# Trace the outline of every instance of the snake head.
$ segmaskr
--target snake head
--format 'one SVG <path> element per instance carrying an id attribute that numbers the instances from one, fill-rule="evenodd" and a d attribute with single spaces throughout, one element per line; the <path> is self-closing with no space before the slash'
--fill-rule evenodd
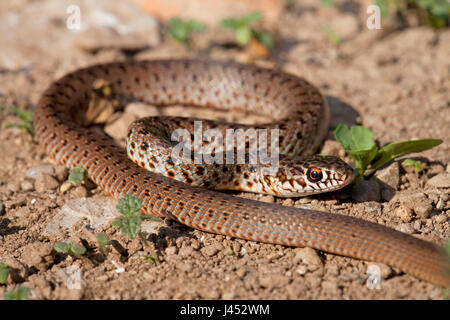
<path id="1" fill-rule="evenodd" d="M 284 159 L 280 160 L 278 168 L 270 174 L 263 174 L 259 172 L 261 188 L 263 193 L 271 194 L 280 197 L 299 197 L 333 191 L 343 188 L 351 182 L 354 176 L 352 167 L 340 159 L 332 156 L 313 156 L 308 158 L 288 159 Z M 264 169 L 262 168 L 257 171 Z"/>

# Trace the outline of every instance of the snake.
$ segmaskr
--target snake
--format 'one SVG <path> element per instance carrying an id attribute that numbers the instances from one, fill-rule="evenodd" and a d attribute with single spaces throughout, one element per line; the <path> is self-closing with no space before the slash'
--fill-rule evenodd
<path id="1" fill-rule="evenodd" d="M 168 59 L 160 60 L 114 62 L 90 66 L 71 72 L 50 84 L 42 94 L 36 106 L 34 119 L 35 137 L 47 155 L 58 163 L 69 168 L 82 167 L 88 172 L 89 178 L 108 194 L 117 199 L 132 194 L 142 199 L 141 213 L 175 220 L 190 227 L 207 232 L 253 241 L 295 247 L 309 247 L 333 254 L 386 264 L 417 278 L 444 287 L 450 286 L 449 261 L 441 246 L 379 224 L 350 216 L 247 199 L 211 189 L 226 168 L 208 172 L 203 164 L 171 164 L 168 148 L 175 145 L 167 139 L 170 130 L 186 122 L 188 127 L 194 125 L 192 120 L 176 117 L 167 123 L 153 118 L 136 121 L 128 131 L 127 151 L 103 132 L 87 125 L 86 119 L 90 103 L 99 97 L 99 83 L 104 83 L 102 92 L 110 92 L 103 97 L 115 101 L 114 108 L 119 109 L 129 102 L 138 101 L 160 106 L 179 104 L 229 111 L 237 110 L 266 115 L 273 119 L 270 123 L 260 124 L 257 128 L 274 128 L 279 130 L 279 153 L 297 153 L 300 160 L 287 160 L 272 174 L 259 177 L 249 175 L 260 171 L 251 165 L 245 179 L 227 178 L 223 185 L 235 185 L 237 190 L 254 181 L 267 190 L 279 186 L 272 194 L 283 197 L 282 191 L 299 195 L 325 192 L 341 188 L 349 184 L 353 177 L 350 167 L 342 161 L 329 157 L 319 157 L 314 155 L 328 133 L 330 114 L 326 100 L 317 88 L 302 78 L 282 71 L 229 61 Z M 203 186 L 195 181 L 206 175 L 211 186 Z M 209 127 L 222 128 L 225 124 L 210 123 Z M 141 160 L 140 155 L 151 156 L 149 160 Z M 240 129 L 246 126 L 234 124 Z"/>

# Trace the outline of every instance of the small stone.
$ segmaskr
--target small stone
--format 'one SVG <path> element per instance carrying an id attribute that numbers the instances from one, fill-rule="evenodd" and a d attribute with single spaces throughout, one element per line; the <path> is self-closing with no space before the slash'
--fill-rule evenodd
<path id="1" fill-rule="evenodd" d="M 26 177 L 32 179 L 37 179 L 38 175 L 41 173 L 54 176 L 53 175 L 55 174 L 55 170 L 54 166 L 48 163 L 40 163 L 29 168 L 26 173 Z"/>
<path id="2" fill-rule="evenodd" d="M 437 215 L 436 220 L 437 223 L 440 224 L 444 223 L 450 219 L 444 214 L 439 214 L 441 215 Z"/>
<path id="3" fill-rule="evenodd" d="M 55 173 L 54 176 L 61 182 L 67 180 L 67 178 L 69 174 L 69 169 L 63 166 L 55 166 L 54 169 L 55 169 Z"/>
<path id="4" fill-rule="evenodd" d="M 425 203 L 421 204 L 413 210 L 415 211 L 416 215 L 423 219 L 425 219 L 429 218 L 433 208 L 432 209 L 432 205 L 428 203 Z"/>
<path id="5" fill-rule="evenodd" d="M 274 197 L 271 195 L 266 195 L 262 196 L 259 200 L 259 201 L 269 203 L 273 203 L 274 201 Z"/>
<path id="6" fill-rule="evenodd" d="M 71 199 L 74 199 L 87 197 L 87 191 L 85 186 L 83 185 L 79 185 L 74 188 L 70 190 L 69 194 Z"/>
<path id="7" fill-rule="evenodd" d="M 27 245 L 23 248 L 23 252 L 21 256 L 22 257 L 22 261 L 29 266 L 36 266 L 42 262 L 44 257 L 50 254 L 53 248 L 51 244 L 50 243 L 34 242 Z"/>
<path id="8" fill-rule="evenodd" d="M 436 206 L 436 208 L 440 210 L 444 209 L 445 205 L 445 202 L 441 199 L 443 198 L 440 198 L 437 203 Z"/>
<path id="9" fill-rule="evenodd" d="M 395 229 L 398 231 L 409 234 L 413 234 L 414 232 L 414 228 L 410 225 L 412 224 L 404 223 L 400 223 Z"/>
<path id="10" fill-rule="evenodd" d="M 24 191 L 30 191 L 34 189 L 33 183 L 27 180 L 24 180 L 21 184 L 21 189 Z"/>
<path id="11" fill-rule="evenodd" d="M 304 247 L 306 248 L 300 248 L 296 250 L 296 254 L 294 259 L 294 263 L 298 263 L 301 262 L 306 265 L 309 271 L 314 271 L 324 266 L 320 258 L 315 250 L 309 247 Z"/>
<path id="12" fill-rule="evenodd" d="M 48 190 L 52 190 L 56 189 L 59 185 L 59 183 L 55 178 L 48 174 L 42 173 L 40 173 L 37 177 L 35 181 L 35 190 L 40 193 Z"/>
<path id="13" fill-rule="evenodd" d="M 418 231 L 422 228 L 421 227 L 422 224 L 420 220 L 416 220 L 413 225 L 414 229 Z"/>
<path id="14" fill-rule="evenodd" d="M 356 201 L 363 202 L 372 201 L 379 202 L 381 197 L 380 190 L 380 186 L 377 181 L 373 178 L 372 178 L 368 180 L 364 180 L 356 184 L 352 190 L 352 196 Z"/>
<path id="15" fill-rule="evenodd" d="M 200 250 L 202 254 L 206 256 L 211 257 L 215 255 L 220 251 L 223 250 L 223 246 L 221 244 L 217 243 L 215 244 L 214 244 L 206 246 Z"/>
<path id="16" fill-rule="evenodd" d="M 383 189 L 389 187 L 397 191 L 400 179 L 399 170 L 399 166 L 398 162 L 393 162 L 393 163 L 386 167 L 376 171 L 375 176 L 378 180 L 382 182 L 381 187 Z"/>
<path id="17" fill-rule="evenodd" d="M 247 274 L 248 270 L 244 267 L 240 267 L 240 268 L 236 270 L 236 275 L 241 279 Z"/>
<path id="18" fill-rule="evenodd" d="M 62 194 L 66 192 L 74 187 L 74 184 L 69 181 L 64 181 L 61 186 L 60 189 L 60 193 Z"/>
<path id="19" fill-rule="evenodd" d="M 5 206 L 3 202 L 0 202 L 0 215 L 4 215 L 6 213 Z"/>
<path id="20" fill-rule="evenodd" d="M 413 210 L 403 205 L 401 205 L 395 211 L 395 213 L 403 222 L 408 223 L 406 222 L 411 222 L 413 218 Z"/>
<path id="21" fill-rule="evenodd" d="M 450 173 L 441 173 L 428 180 L 426 184 L 433 187 L 442 188 L 450 188 Z"/>
<path id="22" fill-rule="evenodd" d="M 306 267 L 307 266 L 300 265 L 296 270 L 297 273 L 302 276 L 305 275 L 308 270 Z"/>

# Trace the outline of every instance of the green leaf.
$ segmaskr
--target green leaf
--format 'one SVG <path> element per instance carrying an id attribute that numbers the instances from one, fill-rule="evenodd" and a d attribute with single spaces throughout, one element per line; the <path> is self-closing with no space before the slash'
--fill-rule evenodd
<path id="1" fill-rule="evenodd" d="M 127 235 L 130 239 L 135 239 L 141 230 L 141 224 L 142 220 L 141 215 L 140 213 L 134 213 L 136 214 L 131 214 L 126 216 L 122 216 L 112 222 L 112 225 L 116 227 L 120 228 L 122 234 Z"/>
<path id="2" fill-rule="evenodd" d="M 334 45 L 339 46 L 342 42 L 342 40 L 333 30 L 328 27 L 324 29 L 324 31 L 327 36 Z"/>
<path id="3" fill-rule="evenodd" d="M 244 26 L 244 22 L 242 20 L 236 19 L 223 19 L 220 23 L 220 24 L 223 28 L 236 30 L 241 27 Z"/>
<path id="4" fill-rule="evenodd" d="M 7 280 L 9 273 L 9 266 L 5 264 L 1 263 L 0 264 L 0 284 L 5 284 Z"/>
<path id="5" fill-rule="evenodd" d="M 68 177 L 68 181 L 72 182 L 74 184 L 78 185 L 80 184 L 87 179 L 88 175 L 87 171 L 84 169 L 80 167 L 76 167 L 72 169 Z"/>
<path id="6" fill-rule="evenodd" d="M 375 170 L 382 166 L 386 163 L 391 160 L 402 156 L 411 153 L 415 153 L 427 150 L 432 148 L 442 143 L 442 139 L 419 139 L 417 140 L 409 140 L 396 143 L 389 144 L 385 146 L 378 151 L 376 156 L 375 161 L 372 165 L 372 169 Z"/>
<path id="7" fill-rule="evenodd" d="M 333 0 L 321 0 L 321 4 L 324 6 L 334 6 L 335 4 Z"/>
<path id="8" fill-rule="evenodd" d="M 83 246 L 72 242 L 71 244 L 70 251 L 75 254 L 78 255 L 82 255 L 86 252 L 86 248 Z"/>
<path id="9" fill-rule="evenodd" d="M 336 140 L 343 146 L 345 151 L 352 151 L 350 150 L 359 151 L 364 150 L 369 151 L 375 146 L 374 137 L 373 133 L 368 129 L 364 127 L 360 126 L 353 126 L 349 129 L 347 125 L 343 124 L 339 124 L 334 131 L 334 136 Z"/>
<path id="10" fill-rule="evenodd" d="M 4 294 L 4 300 L 27 300 L 29 299 L 28 296 L 30 289 L 26 287 L 22 286 L 19 286 L 14 289 Z"/>
<path id="11" fill-rule="evenodd" d="M 193 20 L 185 21 L 179 18 L 175 17 L 171 19 L 170 18 L 169 23 L 169 32 L 173 38 L 177 41 L 182 43 L 189 46 L 190 37 L 193 32 L 200 32 L 206 29 L 205 25 L 199 22 Z"/>
<path id="12" fill-rule="evenodd" d="M 253 12 L 243 17 L 243 19 L 247 25 L 248 25 L 254 22 L 260 20 L 262 16 L 260 12 Z"/>
<path id="13" fill-rule="evenodd" d="M 254 35 L 257 40 L 265 46 L 270 49 L 273 48 L 274 43 L 272 35 L 267 31 L 260 31 L 252 30 Z"/>
<path id="14" fill-rule="evenodd" d="M 250 40 L 251 36 L 251 30 L 246 26 L 245 26 L 236 30 L 236 40 L 238 44 L 242 46 L 247 44 Z"/>
<path id="15" fill-rule="evenodd" d="M 62 242 L 56 242 L 53 247 L 55 251 L 62 253 L 68 253 L 71 247 L 71 245 L 70 243 Z"/>
<path id="16" fill-rule="evenodd" d="M 102 232 L 103 233 L 98 233 L 96 236 L 97 242 L 102 246 L 108 245 L 110 243 L 110 239 L 109 238 L 106 234 Z"/>
<path id="17" fill-rule="evenodd" d="M 374 146 L 371 149 L 367 150 L 346 150 L 346 152 L 352 156 L 358 169 L 358 174 L 362 176 L 369 165 L 375 157 L 377 153 L 377 148 L 378 147 Z"/>
<path id="18" fill-rule="evenodd" d="M 139 211 L 142 207 L 142 202 L 137 196 L 133 195 L 127 195 L 121 199 L 119 199 L 117 207 L 118 211 L 123 214 L 128 214 L 133 213 Z"/>

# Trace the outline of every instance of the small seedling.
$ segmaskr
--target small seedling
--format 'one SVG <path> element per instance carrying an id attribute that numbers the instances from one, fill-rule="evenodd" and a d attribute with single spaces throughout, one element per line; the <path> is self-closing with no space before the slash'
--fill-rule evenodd
<path id="1" fill-rule="evenodd" d="M 69 181 L 76 185 L 79 185 L 87 179 L 88 175 L 87 171 L 84 169 L 80 167 L 76 167 L 72 169 L 68 177 L 68 181 Z"/>
<path id="2" fill-rule="evenodd" d="M 391 160 L 405 155 L 411 153 L 419 152 L 430 149 L 442 143 L 442 139 L 426 139 L 410 140 L 389 144 L 380 149 L 376 147 L 373 133 L 368 129 L 361 126 L 353 126 L 349 129 L 347 125 L 339 124 L 334 131 L 334 137 L 343 147 L 346 152 L 352 156 L 355 162 L 357 176 L 369 176 L 382 166 Z M 370 166 L 370 170 L 366 174 L 366 169 Z"/>
<path id="3" fill-rule="evenodd" d="M 112 223 L 113 226 L 120 228 L 121 232 L 126 235 L 131 239 L 135 239 L 138 235 L 143 244 L 150 254 L 149 258 L 153 263 L 160 264 L 159 260 L 156 254 L 150 246 L 141 231 L 141 224 L 143 220 L 148 220 L 161 221 L 160 219 L 155 217 L 147 216 L 142 215 L 139 211 L 142 207 L 142 201 L 137 197 L 133 195 L 126 195 L 124 198 L 120 199 L 117 208 L 122 215 L 114 221 Z"/>
<path id="4" fill-rule="evenodd" d="M 88 259 L 82 256 L 86 253 L 86 249 L 84 246 L 77 244 L 73 242 L 68 243 L 64 242 L 56 242 L 54 245 L 54 250 L 61 253 L 66 253 L 80 259 Z"/>
<path id="5" fill-rule="evenodd" d="M 190 48 L 191 41 L 191 37 L 193 32 L 202 32 L 206 29 L 205 25 L 196 21 L 192 20 L 186 21 L 179 18 L 172 18 L 169 22 L 168 32 L 172 37 L 174 39 L 178 42 L 183 44 L 188 48 Z"/>
<path id="6" fill-rule="evenodd" d="M 5 126 L 6 128 L 17 127 L 21 128 L 24 132 L 27 132 L 33 136 L 34 134 L 33 117 L 34 119 L 34 111 L 30 109 L 26 110 L 22 110 L 21 108 L 17 107 L 13 107 L 9 110 L 14 114 L 19 117 L 22 122 L 21 124 L 8 124 Z"/>
<path id="7" fill-rule="evenodd" d="M 110 240 L 108 236 L 104 233 L 103 232 L 96 235 L 96 238 L 99 245 L 99 249 L 102 254 L 106 257 L 108 254 L 108 250 L 107 245 L 111 244 L 110 243 Z"/>
<path id="8" fill-rule="evenodd" d="M 340 46 L 342 43 L 342 38 L 337 35 L 333 30 L 328 27 L 327 26 L 324 30 L 324 32 L 331 42 L 336 46 Z"/>
<path id="9" fill-rule="evenodd" d="M 5 293 L 3 298 L 5 299 L 3 300 L 27 300 L 30 298 L 28 297 L 30 289 L 26 287 L 22 286 L 19 286 L 14 289 L 10 291 Z"/>
<path id="10" fill-rule="evenodd" d="M 430 167 L 428 166 L 423 165 L 420 161 L 416 161 L 412 159 L 405 159 L 402 163 L 403 166 L 409 166 L 413 167 L 416 174 L 425 169 L 430 169 Z"/>
<path id="11" fill-rule="evenodd" d="M 7 279 L 9 274 L 9 266 L 3 263 L 0 263 L 0 284 L 6 284 Z"/>
<path id="12" fill-rule="evenodd" d="M 234 19 L 225 19 L 220 22 L 220 25 L 224 28 L 230 29 L 234 30 L 235 34 L 235 38 L 238 45 L 243 46 L 247 45 L 253 37 L 262 44 L 269 49 L 272 48 L 274 43 L 272 35 L 267 31 L 253 28 L 249 25 L 261 19 L 261 13 L 257 12 L 253 12 L 240 18 Z"/>

